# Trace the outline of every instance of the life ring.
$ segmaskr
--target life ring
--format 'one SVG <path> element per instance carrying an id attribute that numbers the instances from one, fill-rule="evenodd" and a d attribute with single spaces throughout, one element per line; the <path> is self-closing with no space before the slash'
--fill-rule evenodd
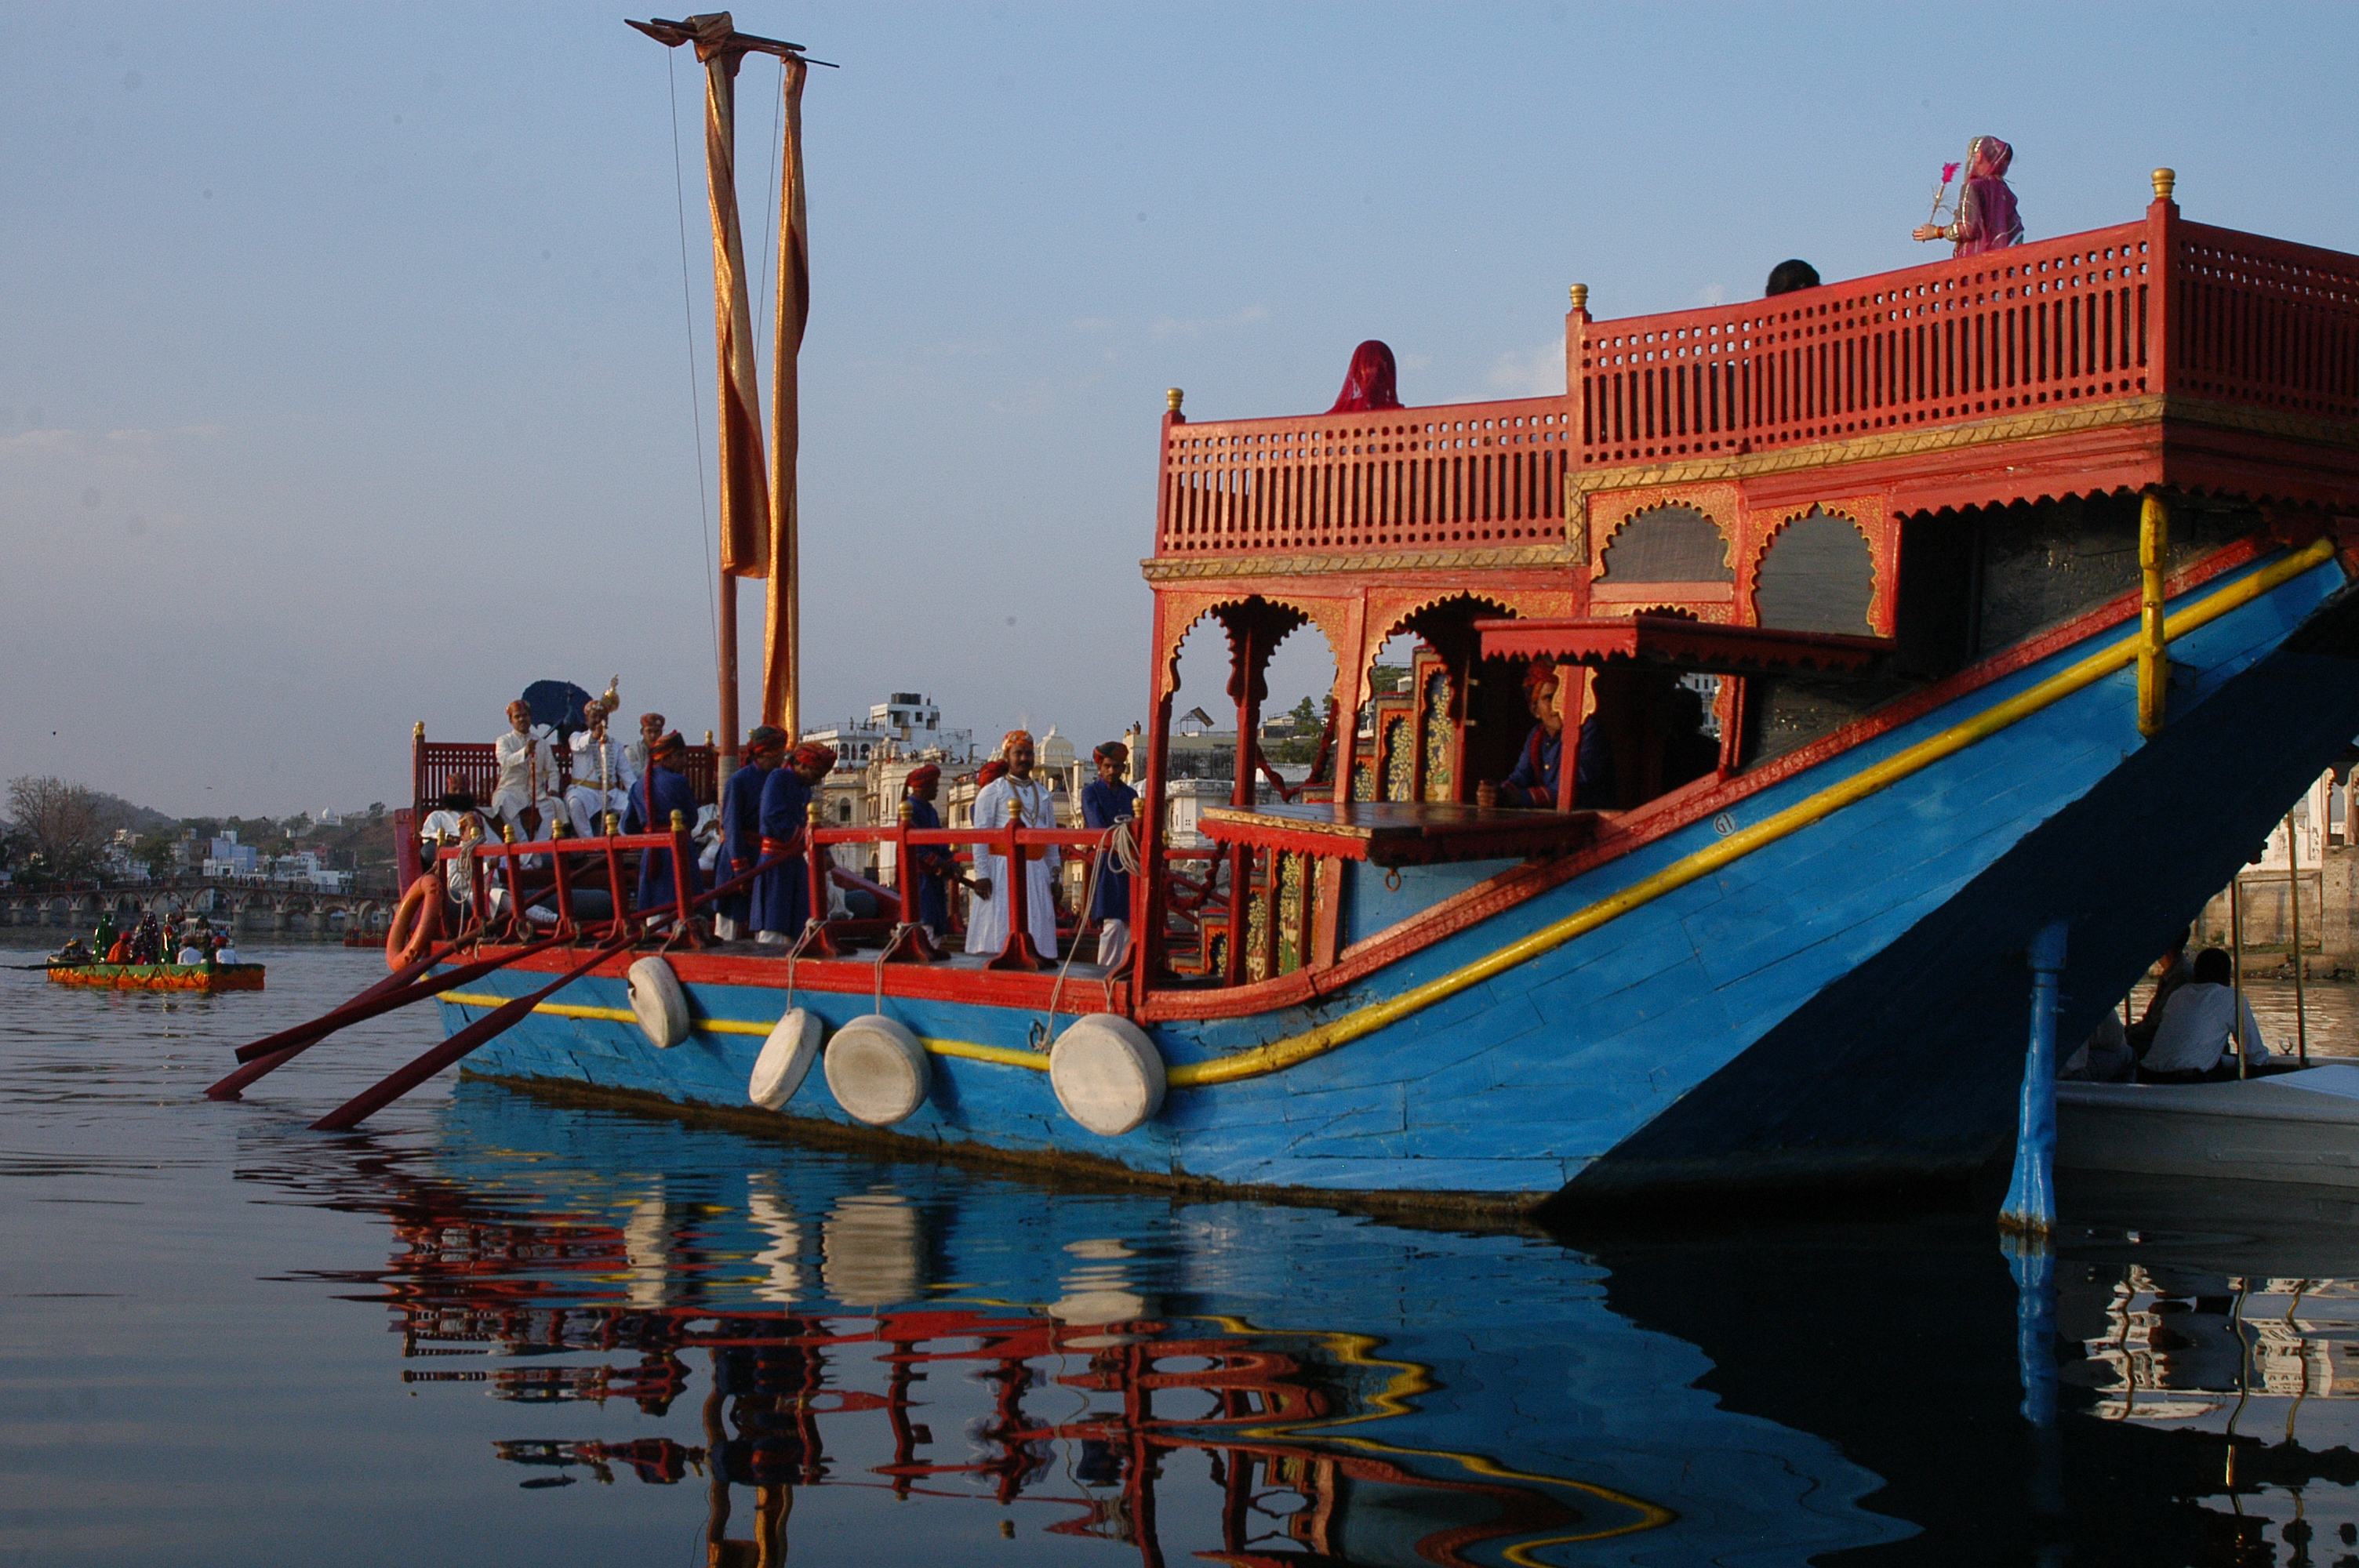
<path id="1" fill-rule="evenodd" d="M 840 1107 L 854 1119 L 869 1126 L 890 1126 L 906 1119 L 923 1104 L 930 1088 L 930 1063 L 921 1043 L 904 1026 L 883 1015 L 871 1013 L 846 1022 L 828 1043 L 822 1060 L 826 1080 Z"/>
<path id="2" fill-rule="evenodd" d="M 386 957 L 389 970 L 397 971 L 424 957 L 441 935 L 441 907 L 438 880 L 432 873 L 423 873 L 413 880 L 401 899 L 390 925 L 386 944 Z"/>
<path id="3" fill-rule="evenodd" d="M 647 1039 L 659 1049 L 669 1049 L 686 1040 L 691 1022 L 685 994 L 669 965 L 660 957 L 647 956 L 634 962 L 627 970 L 626 984 L 630 1006 Z"/>
<path id="4" fill-rule="evenodd" d="M 1168 1080 L 1160 1052 L 1143 1030 L 1118 1015 L 1101 1013 L 1085 1016 L 1065 1031 L 1051 1048 L 1049 1068 L 1050 1084 L 1063 1109 L 1086 1130 L 1103 1136 L 1118 1136 L 1130 1131 L 1155 1115 L 1163 1101 Z"/>
<path id="5" fill-rule="evenodd" d="M 799 1007 L 788 1011 L 771 1030 L 752 1071 L 747 1089 L 749 1102 L 766 1109 L 780 1110 L 798 1090 L 818 1055 L 822 1030 L 818 1017 L 807 1010 Z"/>

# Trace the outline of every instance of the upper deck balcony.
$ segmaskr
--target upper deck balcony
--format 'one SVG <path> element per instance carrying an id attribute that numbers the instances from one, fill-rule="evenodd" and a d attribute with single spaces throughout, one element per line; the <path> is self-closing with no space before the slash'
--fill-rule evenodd
<path id="1" fill-rule="evenodd" d="M 2359 455 L 2359 257 L 2180 220 L 2167 171 L 2157 171 L 2157 196 L 2142 221 L 1749 302 L 1614 320 L 1593 319 L 1579 285 L 1566 323 L 1567 390 L 1564 395 L 1364 413 L 1195 423 L 1174 410 L 1164 422 L 1154 575 L 1245 565 L 1238 557 L 1404 557 L 1440 551 L 1510 563 L 1541 560 L 1566 544 L 1567 495 L 1701 461 L 1731 476 L 1856 462 L 1907 454 L 1987 472 L 1987 443 L 2186 421 L 2265 441 L 2336 451 L 2331 472 L 2305 478 L 2271 446 L 2247 445 L 2217 472 L 2130 477 L 2217 486 L 2233 469 L 2248 492 L 2311 502 L 2350 497 Z"/>

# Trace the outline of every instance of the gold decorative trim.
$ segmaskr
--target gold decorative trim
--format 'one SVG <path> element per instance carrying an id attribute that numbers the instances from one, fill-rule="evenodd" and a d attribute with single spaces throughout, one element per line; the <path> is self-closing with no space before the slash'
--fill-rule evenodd
<path id="1" fill-rule="evenodd" d="M 1141 561 L 1142 576 L 1150 583 L 1217 578 L 1239 579 L 1327 575 L 1353 572 L 1473 568 L 1542 568 L 1581 565 L 1582 554 L 1560 544 L 1511 548 L 1337 553 L 1311 555 L 1208 555 L 1199 557 L 1150 557 Z"/>

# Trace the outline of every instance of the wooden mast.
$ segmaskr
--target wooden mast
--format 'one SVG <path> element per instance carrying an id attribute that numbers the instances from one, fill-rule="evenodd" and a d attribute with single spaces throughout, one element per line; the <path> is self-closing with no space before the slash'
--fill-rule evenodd
<path id="1" fill-rule="evenodd" d="M 809 63 L 798 45 L 736 32 L 730 12 L 627 24 L 670 48 L 691 42 L 707 70 L 705 136 L 715 285 L 721 556 L 718 611 L 719 782 L 724 784 L 735 767 L 740 739 L 735 584 L 739 578 L 769 579 L 765 637 L 763 719 L 795 733 L 798 659 L 794 483 L 797 436 L 796 360 L 808 314 L 799 132 L 801 90 Z M 752 51 L 777 55 L 784 64 L 786 137 L 773 408 L 773 458 L 768 474 L 765 468 L 748 291 L 734 174 L 734 81 L 744 56 Z"/>
<path id="2" fill-rule="evenodd" d="M 809 313 L 809 274 L 801 138 L 801 98 L 810 62 L 790 53 L 782 59 L 784 144 L 782 151 L 772 392 L 769 487 L 771 572 L 767 583 L 762 703 L 764 721 L 799 738 L 799 620 L 798 459 L 799 455 L 799 357 Z"/>

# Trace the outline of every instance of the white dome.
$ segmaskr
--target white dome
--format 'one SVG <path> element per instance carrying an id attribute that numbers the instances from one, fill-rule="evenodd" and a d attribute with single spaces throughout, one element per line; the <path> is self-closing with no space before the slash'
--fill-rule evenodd
<path id="1" fill-rule="evenodd" d="M 1043 766 L 1054 769 L 1071 766 L 1076 760 L 1076 750 L 1072 741 L 1060 734 L 1053 724 L 1042 739 L 1038 747 L 1038 762 Z"/>

